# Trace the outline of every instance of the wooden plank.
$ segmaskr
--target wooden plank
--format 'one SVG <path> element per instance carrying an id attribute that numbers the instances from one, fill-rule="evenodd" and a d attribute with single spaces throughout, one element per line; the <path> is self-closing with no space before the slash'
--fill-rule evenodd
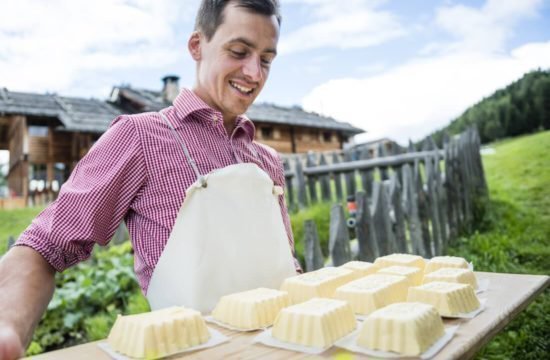
<path id="1" fill-rule="evenodd" d="M 356 195 L 357 210 L 355 231 L 359 247 L 358 260 L 363 261 L 373 262 L 379 255 L 372 217 L 367 195 L 364 191 L 359 191 Z"/>
<path id="2" fill-rule="evenodd" d="M 423 241 L 421 223 L 420 224 L 418 205 L 418 196 L 416 192 L 417 189 L 410 164 L 405 164 L 402 169 L 403 175 L 403 192 L 404 198 L 405 210 L 410 240 L 410 244 L 413 255 L 414 254 L 420 255 L 424 257 L 428 257 Z"/>
<path id="3" fill-rule="evenodd" d="M 330 186 L 330 178 L 329 174 L 325 174 L 320 176 L 321 194 L 323 201 L 328 202 L 332 200 L 332 198 Z M 319 165 L 322 166 L 327 165 L 327 161 L 325 156 L 321 153 L 320 158 Z"/>
<path id="4" fill-rule="evenodd" d="M 355 170 L 351 170 L 353 171 L 346 171 L 344 174 L 346 182 L 346 197 L 352 195 L 354 196 L 356 192 L 355 175 Z M 346 152 L 344 158 L 346 162 L 351 162 L 353 161 L 352 157 L 352 153 Z"/>
<path id="5" fill-rule="evenodd" d="M 411 250 L 408 248 L 406 239 L 405 230 L 405 224 L 403 207 L 402 198 L 402 191 L 400 182 L 397 173 L 392 173 L 389 185 L 390 187 L 389 197 L 391 202 L 391 211 L 393 215 L 393 226 L 396 244 L 398 252 L 403 253 L 409 253 Z"/>
<path id="6" fill-rule="evenodd" d="M 335 185 L 336 197 L 338 201 L 338 202 L 342 202 L 344 198 L 343 195 L 341 176 L 340 172 L 336 171 L 332 174 L 334 181 Z M 334 153 L 333 154 L 333 164 L 337 164 L 341 162 L 340 161 L 338 154 Z"/>
<path id="7" fill-rule="evenodd" d="M 293 176 L 286 176 L 286 173 L 288 173 L 291 171 L 290 166 L 288 159 L 284 159 L 283 162 L 283 166 L 285 173 L 285 188 L 287 204 L 287 208 L 291 211 L 294 211 L 296 208 L 294 192 L 294 188 L 292 182 Z"/>
<path id="8" fill-rule="evenodd" d="M 331 209 L 329 231 L 329 250 L 333 266 L 339 266 L 351 260 L 351 255 L 349 234 L 346 222 L 346 220 L 343 208 L 341 204 L 334 204 Z"/>
<path id="9" fill-rule="evenodd" d="M 307 185 L 309 192 L 310 200 L 310 204 L 313 203 L 317 203 L 318 201 L 317 190 L 317 176 L 315 175 L 307 175 Z M 309 167 L 315 167 L 316 165 L 315 153 L 311 152 L 307 154 L 306 161 L 306 166 Z"/>
<path id="10" fill-rule="evenodd" d="M 377 242 L 377 246 L 379 250 L 380 256 L 391 254 L 397 251 L 394 235 L 389 214 L 390 208 L 390 201 L 384 184 L 379 182 L 374 182 L 373 191 L 373 220 Z"/>
<path id="11" fill-rule="evenodd" d="M 362 186 L 367 195 L 367 197 L 372 197 L 373 170 L 361 170 L 359 171 L 361 178 Z M 360 160 L 367 160 L 372 158 L 372 156 L 368 149 L 364 149 L 361 153 L 360 156 Z"/>
<path id="12" fill-rule="evenodd" d="M 371 170 L 380 167 L 394 167 L 403 165 L 405 163 L 413 163 L 417 160 L 423 160 L 426 156 L 434 154 L 428 154 L 425 152 L 417 152 L 415 153 L 406 153 L 395 156 L 388 156 L 384 158 L 377 158 L 365 160 L 361 160 L 350 162 L 341 162 L 337 154 L 333 154 L 334 159 L 333 164 L 324 166 L 319 166 L 312 168 L 307 168 L 303 170 L 306 175 L 319 175 L 329 173 L 364 170 L 370 169 Z"/>
<path id="13" fill-rule="evenodd" d="M 385 165 L 383 165 L 379 167 L 380 177 L 382 181 L 390 179 L 389 178 L 388 171 L 388 167 Z M 378 157 L 380 158 L 384 158 L 388 155 L 386 152 L 385 148 L 381 142 L 378 146 Z"/>
<path id="14" fill-rule="evenodd" d="M 428 198 L 424 188 L 422 177 L 420 170 L 420 162 L 418 161 L 415 163 L 413 175 L 415 179 L 417 199 L 418 199 L 418 213 L 420 221 L 421 227 L 422 239 L 427 257 L 430 258 L 434 256 L 434 253 L 432 247 L 432 240 L 430 232 L 429 215 Z"/>
<path id="15" fill-rule="evenodd" d="M 321 249 L 318 234 L 317 227 L 314 221 L 310 219 L 304 221 L 304 256 L 306 264 L 306 271 L 311 271 L 316 270 L 324 266 L 324 258 Z"/>
<path id="16" fill-rule="evenodd" d="M 296 176 L 298 188 L 297 193 L 298 200 L 298 204 L 300 208 L 304 208 L 308 205 L 307 198 L 305 176 L 304 176 L 302 164 L 300 158 L 297 157 L 295 162 Z"/>
<path id="17" fill-rule="evenodd" d="M 433 360 L 466 359 L 473 358 L 478 351 L 493 338 L 522 311 L 550 286 L 550 278 L 545 275 L 525 275 L 476 272 L 476 276 L 481 280 L 486 279 L 490 282 L 489 288 L 482 296 L 487 299 L 485 310 L 471 320 L 443 318 L 444 326 L 460 325 L 457 332 L 446 346 L 432 358 Z M 208 326 L 218 330 L 230 340 L 215 347 L 169 357 L 175 359 L 311 359 L 312 355 L 270 347 L 256 343 L 252 340 L 262 331 L 244 332 L 238 332 L 225 329 L 209 322 Z M 100 342 L 92 342 L 85 344 L 71 347 L 35 356 L 33 360 L 107 360 L 111 358 L 96 345 Z M 328 358 L 343 358 L 366 359 L 372 358 L 359 354 L 352 353 L 333 347 L 317 357 Z"/>

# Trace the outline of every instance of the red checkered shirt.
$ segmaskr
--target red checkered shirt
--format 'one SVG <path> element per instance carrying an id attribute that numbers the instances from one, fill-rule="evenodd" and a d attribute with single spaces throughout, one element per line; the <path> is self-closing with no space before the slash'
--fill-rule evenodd
<path id="1" fill-rule="evenodd" d="M 106 245 L 112 237 L 122 219 L 126 221 L 135 254 L 134 268 L 139 283 L 145 294 L 154 269 L 168 239 L 185 196 L 185 190 L 196 181 L 196 176 L 184 155 L 179 141 L 158 113 L 144 113 L 119 116 L 77 165 L 66 183 L 62 186 L 57 199 L 40 214 L 36 218 L 17 241 L 17 245 L 26 245 L 38 251 L 57 271 L 61 271 L 89 257 L 95 244 Z M 162 111 L 182 137 L 201 174 L 237 163 L 239 158 L 244 162 L 255 163 L 271 177 L 275 185 L 285 186 L 284 172 L 280 158 L 272 148 L 253 142 L 256 127 L 244 115 L 237 118 L 233 134 L 228 136 L 223 123 L 221 113 L 212 109 L 191 91 L 183 89 L 172 105 Z M 293 237 L 283 194 L 279 203 L 290 246 L 294 250 Z"/>

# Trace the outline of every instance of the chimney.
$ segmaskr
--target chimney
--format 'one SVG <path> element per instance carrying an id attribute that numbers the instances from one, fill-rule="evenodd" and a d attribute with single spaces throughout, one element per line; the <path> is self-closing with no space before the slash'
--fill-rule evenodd
<path id="1" fill-rule="evenodd" d="M 179 93 L 180 89 L 179 88 L 179 77 L 175 75 L 168 75 L 162 78 L 163 83 L 162 96 L 163 101 L 168 103 L 172 103 L 175 99 Z"/>

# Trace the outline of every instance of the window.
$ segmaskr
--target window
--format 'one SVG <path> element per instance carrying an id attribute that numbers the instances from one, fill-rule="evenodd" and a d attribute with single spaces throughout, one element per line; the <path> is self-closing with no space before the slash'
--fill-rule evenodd
<path id="1" fill-rule="evenodd" d="M 273 128 L 271 127 L 262 127 L 261 130 L 261 134 L 263 139 L 272 139 L 273 137 Z"/>
<path id="2" fill-rule="evenodd" d="M 323 141 L 327 143 L 330 143 L 332 140 L 332 133 L 330 132 L 324 132 L 323 135 Z"/>
<path id="3" fill-rule="evenodd" d="M 28 127 L 28 132 L 29 136 L 40 137 L 47 137 L 48 135 L 48 127 L 46 126 L 40 126 L 32 125 Z"/>

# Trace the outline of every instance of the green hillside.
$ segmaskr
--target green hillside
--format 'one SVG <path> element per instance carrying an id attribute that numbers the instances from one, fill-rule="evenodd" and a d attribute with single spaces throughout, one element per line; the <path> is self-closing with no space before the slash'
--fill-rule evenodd
<path id="1" fill-rule="evenodd" d="M 550 186 L 550 131 L 548 131 L 491 144 L 495 154 L 483 156 L 483 161 L 490 193 L 490 211 L 478 232 L 470 237 L 461 239 L 451 250 L 453 254 L 466 257 L 475 263 L 476 270 L 515 273 L 550 274 Z M 546 290 L 538 299 L 523 312 L 477 355 L 479 359 L 539 359 L 548 358 L 550 343 L 548 337 L 550 330 L 550 291 Z"/>
<path id="2" fill-rule="evenodd" d="M 433 134 L 436 141 L 440 144 L 445 132 L 449 134 L 458 134 L 473 125 L 477 127 L 482 143 L 486 143 L 500 139 L 531 133 L 544 129 L 550 129 L 550 70 L 536 70 L 526 74 L 519 80 L 498 91 L 469 108 L 460 116 L 444 128 Z"/>

